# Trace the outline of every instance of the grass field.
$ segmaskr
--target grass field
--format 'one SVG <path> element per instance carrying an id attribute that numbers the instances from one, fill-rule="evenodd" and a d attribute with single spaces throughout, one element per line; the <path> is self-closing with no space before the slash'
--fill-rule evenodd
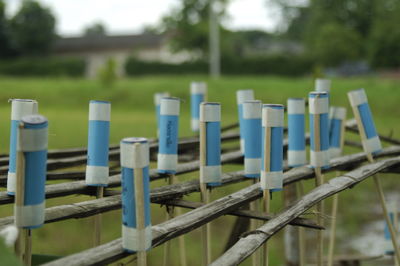
<path id="1" fill-rule="evenodd" d="M 0 111 L 1 153 L 8 152 L 10 105 L 6 102 L 11 98 L 31 98 L 39 101 L 39 112 L 49 118 L 49 145 L 50 149 L 87 146 L 87 136 L 88 102 L 92 99 L 112 101 L 111 136 L 111 143 L 117 143 L 124 137 L 133 136 L 156 137 L 156 128 L 153 98 L 155 92 L 168 91 L 174 96 L 183 98 L 180 125 L 180 136 L 192 135 L 189 128 L 189 83 L 193 80 L 206 80 L 209 88 L 209 101 L 217 101 L 222 103 L 222 124 L 226 125 L 237 121 L 237 112 L 235 90 L 250 88 L 254 89 L 256 97 L 266 103 L 285 103 L 288 97 L 307 97 L 307 93 L 313 89 L 312 78 L 297 78 L 259 77 L 246 76 L 240 77 L 224 77 L 219 80 L 210 80 L 201 76 L 157 76 L 155 77 L 141 77 L 118 81 L 113 88 L 104 88 L 96 81 L 76 79 L 62 79 L 0 78 Z M 400 137 L 399 110 L 400 94 L 397 80 L 385 80 L 374 77 L 347 79 L 333 79 L 331 101 L 332 105 L 348 106 L 348 118 L 352 115 L 345 92 L 362 87 L 366 89 L 378 131 L 383 134 Z M 90 247 L 92 240 L 91 232 L 93 219 L 89 219 L 71 220 L 46 225 L 42 228 L 34 231 L 33 253 L 67 255 Z M 352 190 L 344 192 L 340 202 L 352 202 L 353 209 L 341 204 L 339 225 L 350 237 L 362 233 L 361 225 L 371 214 L 365 206 L 365 202 L 378 202 L 372 183 L 369 179 Z M 224 216 L 213 222 L 213 252 L 215 258 L 222 252 L 235 218 Z M 103 215 L 103 243 L 120 237 L 120 211 L 113 211 Z M 189 265 L 198 265 L 201 248 L 199 231 L 188 233 L 186 238 L 188 250 Z M 271 265 L 282 265 L 284 256 L 281 232 L 271 242 Z M 71 196 L 66 198 L 47 200 L 47 207 L 90 199 L 83 196 Z M 217 189 L 212 195 L 216 198 L 234 192 L 248 184 L 243 183 Z M 165 210 L 154 204 L 152 211 L 153 225 L 162 222 L 165 216 Z M 151 251 L 149 255 L 151 265 L 159 265 L 162 259 L 162 246 Z M 386 175 L 384 188 L 393 190 L 394 176 Z M 11 206 L 0 206 L 0 218 L 12 214 Z M 281 195 L 277 194 L 273 200 L 273 211 L 280 210 Z M 196 172 L 179 177 L 183 180 L 199 178 Z M 223 168 L 224 172 L 238 170 L 240 166 L 227 165 Z M 165 181 L 152 182 L 152 187 L 164 185 Z M 186 199 L 198 201 L 198 195 L 190 195 Z M 306 181 L 306 189 L 312 189 L 312 181 Z M 174 251 L 177 251 L 177 242 L 173 242 Z M 358 137 L 348 134 L 350 138 L 358 139 Z M 178 264 L 178 252 L 174 256 Z M 346 152 L 354 152 L 354 149 L 347 149 Z M 243 265 L 249 265 L 248 261 Z"/>

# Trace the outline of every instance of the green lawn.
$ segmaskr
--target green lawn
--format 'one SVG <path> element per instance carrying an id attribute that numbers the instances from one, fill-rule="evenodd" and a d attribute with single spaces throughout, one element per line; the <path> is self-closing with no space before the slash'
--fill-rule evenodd
<path id="1" fill-rule="evenodd" d="M 10 106 L 6 101 L 11 98 L 31 98 L 39 101 L 39 112 L 49 118 L 49 144 L 52 149 L 59 148 L 85 146 L 87 142 L 88 101 L 92 99 L 107 100 L 112 101 L 111 136 L 111 143 L 118 143 L 123 137 L 132 136 L 156 137 L 156 130 L 153 97 L 154 92 L 168 91 L 173 95 L 183 99 L 180 124 L 180 136 L 191 135 L 189 123 L 189 83 L 193 80 L 206 80 L 209 88 L 208 100 L 222 103 L 222 124 L 226 125 L 237 121 L 236 97 L 235 90 L 250 88 L 254 89 L 256 97 L 266 103 L 285 103 L 288 97 L 307 97 L 307 93 L 314 87 L 311 78 L 289 78 L 246 76 L 240 77 L 224 77 L 219 80 L 213 80 L 200 76 L 156 76 L 154 77 L 140 77 L 118 81 L 113 88 L 104 88 L 96 81 L 77 79 L 0 78 L 0 126 L 1 137 L 0 152 L 8 152 Z M 399 110 L 400 92 L 397 80 L 387 80 L 374 77 L 348 79 L 334 79 L 331 100 L 332 105 L 349 106 L 346 91 L 362 87 L 366 89 L 377 128 L 380 133 L 400 138 Z M 88 219 L 72 220 L 49 224 L 33 232 L 33 253 L 58 255 L 66 255 L 91 247 L 92 219 Z M 365 202 L 377 202 L 372 182 L 368 180 L 352 190 L 346 191 L 341 198 L 339 226 L 343 227 L 350 236 L 360 234 L 360 226 L 368 217 L 369 213 L 365 211 Z M 213 252 L 215 257 L 222 252 L 235 218 L 224 216 L 213 222 Z M 103 215 L 103 243 L 120 237 L 120 211 L 114 211 Z M 186 236 L 189 260 L 189 265 L 198 265 L 201 248 L 199 231 L 197 230 Z M 281 265 L 284 257 L 281 232 L 271 240 L 271 265 Z M 60 199 L 47 200 L 47 207 L 90 199 L 83 196 L 71 196 Z M 216 198 L 234 192 L 248 184 L 242 183 L 217 189 L 212 195 Z M 150 265 L 159 265 L 162 258 L 162 246 L 149 252 Z M 155 204 L 152 210 L 153 224 L 161 223 L 165 216 L 165 211 Z M 385 175 L 385 189 L 393 189 L 394 176 Z M 281 195 L 276 195 L 273 200 L 273 210 L 278 211 L 281 206 Z M 0 217 L 12 214 L 11 206 L 0 206 Z M 198 178 L 197 172 L 182 176 L 180 180 L 188 180 Z M 178 263 L 177 242 L 173 242 L 175 264 Z M 226 165 L 224 171 L 240 170 L 240 166 Z M 152 182 L 153 187 L 164 185 L 165 181 Z M 311 190 L 313 181 L 306 181 L 306 188 Z M 198 194 L 186 197 L 190 200 L 198 200 Z M 345 202 L 352 202 L 354 208 L 345 207 Z M 347 149 L 346 152 L 354 152 L 356 149 Z M 353 115 L 348 108 L 348 118 Z M 353 135 L 347 134 L 354 139 L 359 139 Z M 243 265 L 251 265 L 247 262 Z"/>

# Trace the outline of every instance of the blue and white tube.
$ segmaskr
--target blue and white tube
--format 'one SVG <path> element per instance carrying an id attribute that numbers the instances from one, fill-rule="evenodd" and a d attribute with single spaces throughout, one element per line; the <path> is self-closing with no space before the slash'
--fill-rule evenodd
<path id="1" fill-rule="evenodd" d="M 288 119 L 288 149 L 287 153 L 288 165 L 290 167 L 296 167 L 304 165 L 307 163 L 306 154 L 305 124 L 305 98 L 288 98 L 287 103 L 288 111 L 287 109 Z"/>
<path id="2" fill-rule="evenodd" d="M 200 106 L 200 122 L 205 130 L 200 130 L 200 139 L 204 139 L 206 143 L 200 143 L 200 153 L 205 155 L 200 161 L 200 183 L 205 183 L 209 186 L 217 186 L 221 185 L 221 135 L 220 131 L 221 111 L 221 105 L 218 103 L 207 102 L 203 102 Z M 205 151 L 201 150 L 205 147 Z"/>
<path id="3" fill-rule="evenodd" d="M 360 133 L 362 137 L 362 143 L 365 153 L 371 154 L 375 154 L 380 152 L 382 148 L 381 143 L 374 124 L 371 112 L 369 106 L 366 94 L 364 89 L 359 89 L 348 92 L 348 97 L 354 113 L 355 117 L 360 117 L 357 120 L 358 125 Z"/>
<path id="4" fill-rule="evenodd" d="M 180 98 L 170 97 L 166 97 L 161 99 L 160 118 L 160 127 L 159 144 L 159 148 L 157 162 L 158 173 L 175 174 L 178 162 L 178 138 L 179 122 L 180 102 Z"/>
<path id="5" fill-rule="evenodd" d="M 262 190 L 266 190 L 277 191 L 282 190 L 283 186 L 283 136 L 284 114 L 284 106 L 277 104 L 264 104 L 262 108 L 262 154 L 261 177 L 260 184 Z"/>
<path id="6" fill-rule="evenodd" d="M 151 248 L 152 240 L 150 201 L 149 157 L 149 144 L 146 138 L 131 138 L 123 138 L 120 144 L 121 155 L 122 187 L 122 245 L 125 250 L 129 252 L 145 251 Z M 138 229 L 138 217 L 144 217 L 144 230 Z M 140 214 L 137 205 L 141 200 L 144 204 L 144 212 Z M 138 197 L 142 194 L 143 198 Z"/>
<path id="7" fill-rule="evenodd" d="M 14 211 L 15 213 L 15 222 L 17 227 L 29 229 L 37 228 L 43 225 L 45 217 L 45 190 L 46 174 L 47 160 L 48 138 L 48 122 L 46 118 L 40 115 L 29 115 L 21 118 L 21 125 L 18 130 L 17 153 L 21 152 L 24 163 L 22 167 L 17 165 L 18 172 L 21 168 L 21 178 L 23 183 L 22 192 L 23 201 L 21 206 L 16 202 Z"/>
<path id="8" fill-rule="evenodd" d="M 199 130 L 200 107 L 201 103 L 206 101 L 207 87 L 206 83 L 202 82 L 192 82 L 190 86 L 191 96 L 191 128 L 193 132 L 198 132 Z"/>
<path id="9" fill-rule="evenodd" d="M 161 99 L 165 97 L 169 97 L 171 95 L 167 92 L 162 92 L 160 93 L 155 93 L 154 96 L 154 103 L 156 112 L 157 128 L 157 136 L 159 136 L 160 122 L 160 109 Z"/>
<path id="10" fill-rule="evenodd" d="M 309 92 L 309 102 L 310 124 L 310 142 L 311 146 L 310 157 L 311 155 L 310 163 L 312 167 L 328 168 L 330 159 L 329 154 L 329 120 L 328 116 L 329 108 L 329 94 L 326 92 Z M 319 135 L 319 139 L 315 138 Z"/>
<path id="11" fill-rule="evenodd" d="M 332 110 L 332 115 L 330 133 L 330 140 L 329 142 L 330 146 L 329 151 L 330 155 L 330 159 L 332 159 L 338 157 L 342 155 L 343 146 L 344 142 L 344 131 L 346 115 L 346 108 L 342 107 L 333 107 L 333 106 L 329 109 Z"/>
<path id="12" fill-rule="evenodd" d="M 398 211 L 396 201 L 391 201 L 387 204 L 388 214 L 389 216 L 394 228 L 396 232 L 398 232 L 399 226 L 397 218 Z M 394 254 L 394 250 L 393 243 L 391 239 L 391 235 L 387 224 L 385 221 L 384 234 L 384 249 L 385 253 L 389 255 L 393 255 Z"/>
<path id="13" fill-rule="evenodd" d="M 315 82 L 315 91 L 320 92 L 326 92 L 330 93 L 331 85 L 331 80 L 327 79 L 316 79 Z"/>
<path id="14" fill-rule="evenodd" d="M 236 93 L 238 109 L 239 131 L 240 129 L 240 150 L 244 155 L 244 138 L 243 119 L 243 102 L 248 101 L 254 100 L 254 94 L 253 90 L 249 89 L 247 90 L 238 90 Z"/>
<path id="15" fill-rule="evenodd" d="M 109 146 L 110 124 L 110 120 L 111 106 L 110 102 L 93 100 L 89 103 L 89 119 L 88 142 L 88 151 L 86 171 L 86 184 L 90 186 L 108 186 L 109 168 L 108 164 L 109 162 Z"/>
<path id="16" fill-rule="evenodd" d="M 18 136 L 17 135 L 19 123 L 22 117 L 28 115 L 33 115 L 38 113 L 38 105 L 37 101 L 28 99 L 11 99 L 11 128 L 10 137 L 9 160 L 9 169 L 7 179 L 7 194 L 11 195 L 15 195 L 16 183 L 16 158 L 17 140 Z"/>
<path id="17" fill-rule="evenodd" d="M 244 148 L 244 176 L 250 178 L 259 178 L 261 169 L 261 133 L 262 123 L 261 119 L 262 109 L 262 105 L 261 101 L 255 100 L 250 101 L 245 101 L 242 103 L 243 113 L 243 118 L 241 128 L 243 128 Z"/>

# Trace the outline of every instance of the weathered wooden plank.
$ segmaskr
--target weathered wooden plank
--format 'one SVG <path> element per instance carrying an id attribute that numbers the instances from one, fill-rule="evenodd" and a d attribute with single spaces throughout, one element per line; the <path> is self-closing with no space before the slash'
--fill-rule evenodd
<path id="1" fill-rule="evenodd" d="M 51 198 L 69 195 L 78 194 L 95 195 L 95 187 L 91 187 L 86 185 L 84 181 L 77 181 L 71 182 L 51 185 L 46 185 L 46 198 Z M 199 169 L 199 163 L 197 160 L 192 162 L 187 163 L 179 164 L 177 170 L 177 175 L 195 171 Z M 242 158 L 243 157 L 239 150 L 234 152 L 226 153 L 221 156 L 221 163 L 225 164 Z M 117 187 L 121 185 L 120 174 L 109 177 L 109 188 Z M 10 196 L 5 192 L 0 192 L 0 204 L 6 204 L 14 202 L 14 197 Z M 168 177 L 166 175 L 157 173 L 156 169 L 152 169 L 150 172 L 150 176 L 151 180 L 159 179 Z"/>
<path id="2" fill-rule="evenodd" d="M 396 157 L 368 165 L 363 166 L 343 176 L 331 180 L 327 183 L 315 189 L 303 197 L 289 208 L 281 212 L 264 225 L 258 230 L 250 233 L 241 239 L 226 253 L 217 261 L 212 264 L 216 265 L 236 265 L 242 261 L 271 236 L 285 226 L 290 221 L 302 214 L 309 208 L 328 196 L 339 192 L 360 182 L 366 178 L 386 168 L 400 163 L 400 158 Z M 193 230 L 214 219 L 230 212 L 262 195 L 257 183 L 234 193 L 221 198 L 203 206 L 162 223 L 152 227 L 153 235 L 153 246 L 159 245 L 169 240 L 185 233 Z M 106 264 L 129 255 L 122 249 L 121 238 L 97 247 L 80 252 L 46 264 L 49 266 L 85 265 Z M 231 252 L 234 248 L 236 252 Z M 248 252 L 242 252 L 242 249 Z M 241 248 L 237 248 L 239 244 Z"/>
<path id="3" fill-rule="evenodd" d="M 74 218 L 83 218 L 109 211 L 115 210 L 121 208 L 121 191 L 109 190 L 114 193 L 108 193 L 108 197 L 71 204 L 68 204 L 47 208 L 45 212 L 45 222 L 49 223 Z M 198 179 L 171 185 L 164 186 L 152 189 L 150 194 L 151 200 L 154 203 L 165 204 L 166 201 L 183 197 L 183 196 L 193 192 L 200 192 L 199 182 Z M 226 185 L 245 180 L 243 176 L 243 172 L 237 173 L 227 173 L 222 175 L 222 185 Z M 13 216 L 0 218 L 0 227 L 10 224 L 13 220 Z M 304 222 L 306 227 L 306 225 L 318 228 L 315 224 Z"/>
<path id="4" fill-rule="evenodd" d="M 210 265 L 218 266 L 233 265 L 237 265 L 248 257 L 257 249 L 292 220 L 305 212 L 319 202 L 328 197 L 339 192 L 352 187 L 369 177 L 389 167 L 396 165 L 400 165 L 400 157 L 396 157 L 383 160 L 375 163 L 362 166 L 352 171 L 333 179 L 322 185 L 312 190 L 312 191 L 305 195 L 288 208 L 280 212 L 272 219 L 255 231 L 249 233 L 238 241 L 235 245 Z"/>
<path id="5" fill-rule="evenodd" d="M 274 216 L 270 214 L 265 214 L 260 212 L 244 209 L 234 210 L 226 215 L 231 215 L 241 217 L 255 219 L 265 221 L 271 220 Z M 196 209 L 206 204 L 199 202 L 194 202 L 178 199 L 174 199 L 163 202 L 159 202 L 159 203 L 167 205 L 186 208 Z M 289 224 L 296 226 L 300 226 L 315 229 L 325 229 L 316 223 L 312 220 L 303 218 L 296 218 Z"/>

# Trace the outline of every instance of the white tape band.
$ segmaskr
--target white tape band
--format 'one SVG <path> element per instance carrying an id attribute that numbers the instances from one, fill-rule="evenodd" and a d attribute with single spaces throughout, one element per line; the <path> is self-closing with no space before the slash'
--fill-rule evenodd
<path id="1" fill-rule="evenodd" d="M 322 92 L 330 92 L 331 86 L 331 80 L 325 79 L 316 79 L 315 82 L 315 91 Z"/>
<path id="2" fill-rule="evenodd" d="M 281 189 L 283 186 L 283 172 L 281 171 L 269 172 L 261 171 L 261 176 L 260 183 L 261 187 L 263 190 L 268 189 Z"/>
<path id="3" fill-rule="evenodd" d="M 243 155 L 245 151 L 245 139 L 244 138 L 240 138 L 240 150 Z"/>
<path id="4" fill-rule="evenodd" d="M 154 96 L 154 103 L 156 106 L 160 105 L 161 101 L 161 99 L 165 97 L 169 97 L 171 95 L 167 92 L 162 92 L 164 93 L 155 93 Z"/>
<path id="5" fill-rule="evenodd" d="M 21 120 L 22 116 L 37 114 L 38 112 L 38 103 L 35 101 L 26 101 L 12 100 L 11 105 L 11 120 Z"/>
<path id="6" fill-rule="evenodd" d="M 331 160 L 340 156 L 341 156 L 342 152 L 342 149 L 338 147 L 330 147 L 329 150 L 329 155 Z"/>
<path id="7" fill-rule="evenodd" d="M 287 112 L 289 115 L 292 114 L 305 114 L 305 100 L 303 99 L 288 99 L 287 103 L 288 107 Z"/>
<path id="8" fill-rule="evenodd" d="M 329 111 L 329 102 L 327 97 L 322 98 L 316 97 L 314 98 L 309 98 L 309 110 L 311 114 L 322 114 L 326 113 L 326 115 Z"/>
<path id="9" fill-rule="evenodd" d="M 19 206 L 15 205 L 14 210 L 15 219 L 15 223 L 17 227 L 24 227 L 37 226 L 43 224 L 45 215 L 44 213 L 45 207 L 45 202 L 35 205 L 31 205 Z"/>
<path id="10" fill-rule="evenodd" d="M 366 94 L 364 89 L 357 89 L 359 90 L 355 90 L 348 92 L 348 96 L 351 106 L 358 106 L 360 105 L 368 102 Z"/>
<path id="11" fill-rule="evenodd" d="M 200 107 L 200 121 L 203 122 L 219 122 L 221 119 L 221 106 L 218 104 L 201 104 Z"/>
<path id="12" fill-rule="evenodd" d="M 200 169 L 200 183 L 217 183 L 221 182 L 221 175 L 222 171 L 221 170 L 221 165 L 216 165 L 218 166 L 201 166 Z"/>
<path id="13" fill-rule="evenodd" d="M 144 230 L 144 235 L 145 237 L 144 242 L 139 242 L 139 232 L 136 228 L 132 228 L 124 225 L 122 225 L 122 244 L 123 248 L 134 251 L 144 251 L 148 250 L 151 246 L 152 242 L 152 230 L 151 225 L 145 227 Z"/>
<path id="14" fill-rule="evenodd" d="M 174 115 L 178 116 L 180 111 L 180 100 L 176 98 L 172 99 L 173 98 L 164 98 L 161 100 L 160 109 L 160 115 Z"/>
<path id="15" fill-rule="evenodd" d="M 312 151 L 311 149 L 310 154 L 310 164 L 314 167 L 321 167 L 328 166 L 329 164 L 330 159 L 329 154 L 329 150 L 323 151 Z"/>
<path id="16" fill-rule="evenodd" d="M 198 131 L 199 129 L 199 120 L 197 119 L 193 119 L 192 117 L 191 122 L 191 127 L 192 131 Z"/>
<path id="17" fill-rule="evenodd" d="M 161 170 L 165 170 L 176 171 L 178 162 L 178 155 L 174 154 L 164 154 L 158 153 L 157 158 L 157 169 Z"/>
<path id="18" fill-rule="evenodd" d="M 283 109 L 276 109 L 268 107 L 263 107 L 262 110 L 262 126 L 265 127 L 283 127 L 284 121 L 284 114 Z"/>
<path id="19" fill-rule="evenodd" d="M 288 165 L 291 166 L 296 166 L 305 165 L 307 162 L 306 155 L 306 151 L 304 150 L 298 150 L 300 151 L 294 150 L 288 150 L 287 154 L 288 156 Z"/>
<path id="20" fill-rule="evenodd" d="M 245 170 L 245 174 L 259 174 L 261 170 L 261 159 L 253 158 L 245 158 L 244 162 Z"/>
<path id="21" fill-rule="evenodd" d="M 148 143 L 121 143 L 121 166 L 123 167 L 135 169 L 133 168 L 143 168 L 149 166 L 149 147 Z"/>
<path id="22" fill-rule="evenodd" d="M 206 94 L 207 90 L 207 87 L 205 83 L 203 82 L 192 82 L 190 86 L 191 94 Z"/>
<path id="23" fill-rule="evenodd" d="M 20 129 L 20 141 L 17 142 L 17 151 L 32 152 L 37 151 L 46 150 L 48 146 L 48 129 L 46 126 L 45 128 L 37 129 Z"/>
<path id="24" fill-rule="evenodd" d="M 241 104 L 246 101 L 250 100 L 254 100 L 254 91 L 252 90 L 238 90 L 236 93 L 237 99 L 237 103 L 238 105 Z"/>
<path id="25" fill-rule="evenodd" d="M 111 104 L 109 103 L 99 103 L 93 102 L 89 104 L 89 120 L 102 121 L 110 121 Z"/>
<path id="26" fill-rule="evenodd" d="M 109 167 L 107 166 L 94 166 L 88 165 L 87 164 L 86 169 L 85 181 L 87 185 L 97 185 L 95 184 L 103 185 L 107 185 L 108 183 L 109 171 Z"/>
<path id="27" fill-rule="evenodd" d="M 330 109 L 330 113 L 332 113 L 331 119 L 333 119 L 342 120 L 342 121 L 346 119 L 346 108 L 342 107 L 331 107 Z"/>
<path id="28" fill-rule="evenodd" d="M 8 172 L 7 183 L 7 191 L 13 193 L 15 193 L 16 189 L 16 173 Z"/>
<path id="29" fill-rule="evenodd" d="M 381 150 L 382 148 L 381 143 L 379 137 L 380 136 L 375 136 L 375 137 L 368 139 L 362 141 L 364 148 L 366 153 L 373 153 Z"/>
<path id="30" fill-rule="evenodd" d="M 245 102 L 242 104 L 243 112 L 243 118 L 246 119 L 260 119 L 262 114 L 262 106 L 261 102 Z"/>

